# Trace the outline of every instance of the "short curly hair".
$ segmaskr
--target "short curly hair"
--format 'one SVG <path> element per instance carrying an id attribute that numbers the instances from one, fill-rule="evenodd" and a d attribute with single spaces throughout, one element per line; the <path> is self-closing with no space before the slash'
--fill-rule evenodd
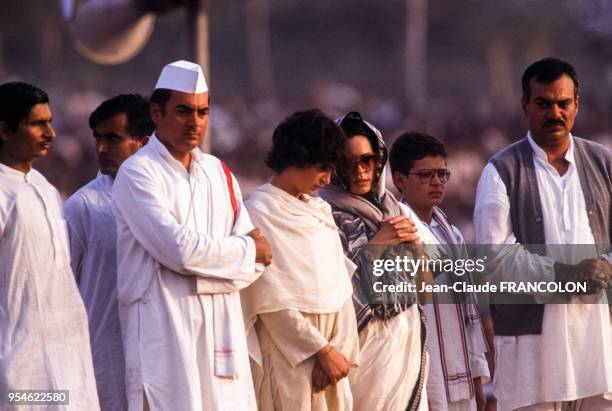
<path id="1" fill-rule="evenodd" d="M 313 165 L 322 165 L 334 167 L 343 160 L 344 150 L 344 134 L 342 130 L 337 124 L 318 109 L 312 109 L 304 111 L 296 112 L 287 118 L 276 127 L 273 134 L 273 144 L 271 149 L 267 154 L 265 162 L 267 166 L 278 174 L 290 166 L 305 167 Z"/>

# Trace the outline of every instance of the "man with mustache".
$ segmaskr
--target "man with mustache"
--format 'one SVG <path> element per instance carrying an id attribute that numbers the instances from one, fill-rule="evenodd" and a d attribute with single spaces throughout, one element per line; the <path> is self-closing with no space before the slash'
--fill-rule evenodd
<path id="1" fill-rule="evenodd" d="M 270 246 L 258 229 L 254 229 L 243 205 L 238 183 L 223 162 L 199 149 L 207 127 L 210 101 L 206 82 L 200 65 L 185 61 L 178 61 L 164 66 L 151 98 L 150 113 L 156 129 L 147 145 L 123 163 L 116 177 L 112 192 L 113 210 L 117 223 L 118 299 L 126 362 L 126 389 L 129 410 L 182 410 L 256 410 L 256 404 L 249 362 L 239 291 L 257 278 L 255 263 L 271 264 Z"/>
<path id="2" fill-rule="evenodd" d="M 499 410 L 545 411 L 560 410 L 612 410 L 612 344 L 609 309 L 605 292 L 612 270 L 610 263 L 611 222 L 612 152 L 608 147 L 573 136 L 571 132 L 579 107 L 579 82 L 574 68 L 568 63 L 555 58 L 547 58 L 536 62 L 527 68 L 522 77 L 523 98 L 521 103 L 530 128 L 525 138 L 511 145 L 494 156 L 485 167 L 478 184 L 474 214 L 477 243 L 482 244 L 517 244 L 501 261 L 504 271 L 499 274 L 502 281 L 541 281 L 554 282 L 583 281 L 589 284 L 589 295 L 520 295 L 523 304 L 494 305 L 491 310 L 495 331 L 496 368 L 494 388 Z M 563 244 L 565 248 L 546 246 L 546 255 L 537 255 L 527 245 Z M 578 245 L 588 245 L 590 258 L 580 261 L 571 254 L 578 254 Z M 583 300 L 599 304 L 583 304 Z"/>
<path id="3" fill-rule="evenodd" d="M 64 207 L 70 240 L 71 264 L 88 313 L 95 375 L 101 409 L 122 411 L 127 408 L 124 379 L 125 367 L 117 301 L 117 245 L 116 224 L 111 208 L 111 195 L 114 179 L 122 163 L 146 143 L 154 128 L 149 114 L 147 101 L 138 94 L 123 94 L 106 100 L 92 112 L 88 121 L 93 133 L 100 171 L 95 179 L 79 190 L 68 199 Z"/>
<path id="4" fill-rule="evenodd" d="M 0 85 L 0 392 L 2 396 L 0 408 L 4 409 L 5 395 L 12 390 L 70 390 L 65 399 L 76 410 L 99 410 L 91 354 L 86 312 L 76 286 L 71 268 L 67 234 L 58 191 L 38 172 L 32 168 L 33 161 L 45 157 L 56 136 L 52 123 L 52 115 L 47 94 L 37 87 L 21 82 L 13 82 Z"/>

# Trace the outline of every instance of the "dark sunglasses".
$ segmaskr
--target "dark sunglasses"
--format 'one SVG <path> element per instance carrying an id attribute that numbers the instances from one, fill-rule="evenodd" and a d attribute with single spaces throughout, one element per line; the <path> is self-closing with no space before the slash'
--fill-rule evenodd
<path id="1" fill-rule="evenodd" d="M 357 158 L 353 158 L 349 159 L 348 164 L 350 172 L 354 170 L 359 166 L 369 170 L 373 168 L 375 163 L 378 158 L 377 154 L 372 153 L 370 154 L 366 154 L 361 156 Z"/>
<path id="2" fill-rule="evenodd" d="M 444 168 L 442 169 L 424 169 L 417 172 L 409 172 L 406 174 L 412 174 L 418 176 L 421 183 L 425 184 L 426 183 L 430 183 L 437 174 L 439 179 L 442 183 L 446 183 L 450 178 L 451 173 L 449 169 Z"/>

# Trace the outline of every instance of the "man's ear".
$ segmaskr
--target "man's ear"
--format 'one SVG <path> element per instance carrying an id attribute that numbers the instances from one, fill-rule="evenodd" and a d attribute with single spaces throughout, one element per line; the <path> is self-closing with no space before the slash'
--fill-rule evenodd
<path id="1" fill-rule="evenodd" d="M 394 185 L 398 191 L 402 192 L 402 189 L 403 185 L 401 181 L 401 173 L 398 171 L 396 171 L 392 173 L 392 178 Z"/>
<path id="2" fill-rule="evenodd" d="M 149 141 L 149 136 L 146 136 L 139 140 L 139 142 L 141 147 L 145 146 Z"/>
<path id="3" fill-rule="evenodd" d="M 163 109 L 156 103 L 151 103 L 150 106 L 150 115 L 153 122 L 157 125 L 163 115 Z"/>
<path id="4" fill-rule="evenodd" d="M 576 95 L 575 99 L 576 109 L 578 113 L 580 105 L 580 103 L 579 105 L 580 101 L 580 96 L 578 95 Z"/>
<path id="5" fill-rule="evenodd" d="M 522 97 L 521 100 L 521 108 L 524 114 L 526 114 L 526 109 L 528 102 L 529 101 L 524 98 L 526 97 Z"/>

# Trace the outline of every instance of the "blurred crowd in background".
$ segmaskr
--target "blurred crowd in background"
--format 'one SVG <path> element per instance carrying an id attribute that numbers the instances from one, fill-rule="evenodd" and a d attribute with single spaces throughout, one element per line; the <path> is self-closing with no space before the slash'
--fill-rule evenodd
<path id="1" fill-rule="evenodd" d="M 381 130 L 388 145 L 403 131 L 424 131 L 444 140 L 449 145 L 451 177 L 443 206 L 453 223 L 461 228 L 468 242 L 473 241 L 472 212 L 477 179 L 488 158 L 500 148 L 524 136 L 527 131 L 520 104 L 520 76 L 527 65 L 539 58 L 555 55 L 575 65 L 581 82 L 580 110 L 574 132 L 612 147 L 612 3 L 598 0 L 519 1 L 493 2 L 486 0 L 442 1 L 412 0 L 340 0 L 330 1 L 264 0 L 210 0 L 207 4 L 209 31 L 211 114 L 208 132 L 212 153 L 224 159 L 238 178 L 245 196 L 271 175 L 263 161 L 275 126 L 293 111 L 316 107 L 333 117 L 355 110 Z M 31 82 L 49 93 L 58 138 L 49 157 L 34 165 L 67 197 L 95 176 L 97 170 L 93 141 L 87 120 L 92 110 L 103 100 L 119 93 L 150 94 L 162 65 L 185 57 L 184 46 L 186 42 L 185 10 L 179 9 L 158 17 L 151 39 L 140 53 L 127 63 L 111 66 L 91 63 L 76 52 L 58 0 L 31 0 L 24 2 L 0 0 L 0 83 L 15 80 Z"/>

